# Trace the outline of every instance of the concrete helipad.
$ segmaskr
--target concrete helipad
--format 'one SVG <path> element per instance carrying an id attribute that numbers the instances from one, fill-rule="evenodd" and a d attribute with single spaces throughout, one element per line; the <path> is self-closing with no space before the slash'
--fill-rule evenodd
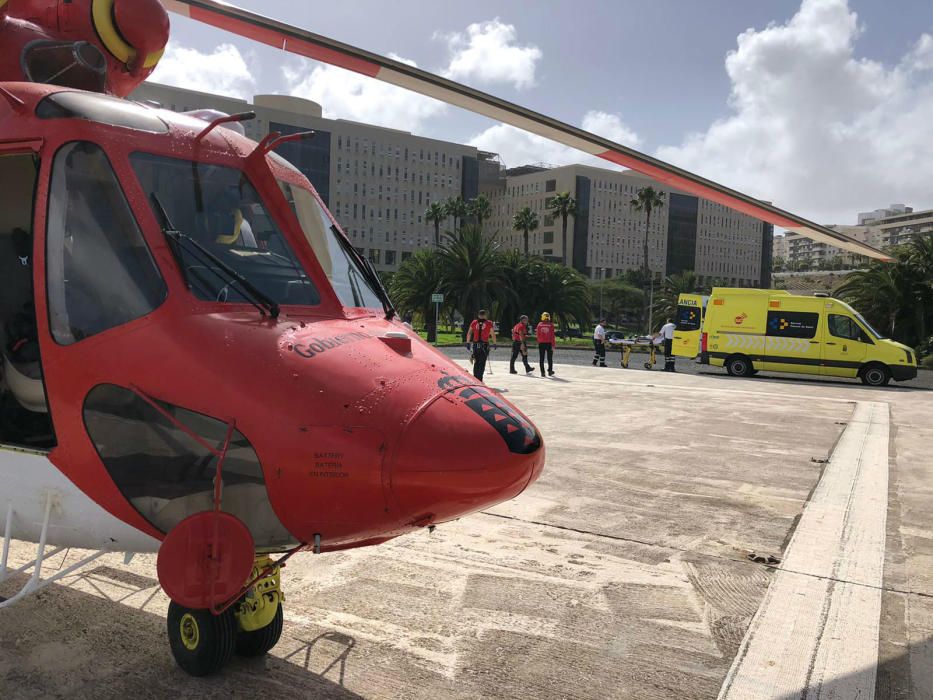
<path id="1" fill-rule="evenodd" d="M 292 560 L 284 573 L 286 629 L 282 640 L 268 659 L 234 662 L 221 677 L 193 680 L 174 666 L 163 627 L 167 601 L 157 587 L 153 557 L 138 557 L 128 566 L 115 554 L 14 608 L 0 611 L 0 696 L 187 697 L 269 696 L 328 698 L 933 698 L 933 406 L 933 392 L 900 388 L 870 390 L 851 385 L 559 366 L 557 379 L 505 375 L 502 362 L 487 380 L 533 417 L 545 436 L 550 460 L 541 480 L 517 500 L 449 525 L 374 548 Z M 30 549 L 17 544 L 12 559 L 24 561 Z"/>

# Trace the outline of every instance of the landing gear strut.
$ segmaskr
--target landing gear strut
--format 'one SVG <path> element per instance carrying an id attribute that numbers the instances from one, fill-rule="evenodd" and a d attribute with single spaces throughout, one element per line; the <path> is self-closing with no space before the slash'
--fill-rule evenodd
<path id="1" fill-rule="evenodd" d="M 284 619 L 282 605 L 284 599 L 280 585 L 280 566 L 273 566 L 269 556 L 261 556 L 256 558 L 249 580 L 253 580 L 271 566 L 271 570 L 261 578 L 231 606 L 217 614 L 207 609 L 191 609 L 171 601 L 167 618 L 167 629 L 172 653 L 179 666 L 192 676 L 203 676 L 217 672 L 230 661 L 234 653 L 247 657 L 257 657 L 265 654 L 272 649 L 281 637 Z"/>

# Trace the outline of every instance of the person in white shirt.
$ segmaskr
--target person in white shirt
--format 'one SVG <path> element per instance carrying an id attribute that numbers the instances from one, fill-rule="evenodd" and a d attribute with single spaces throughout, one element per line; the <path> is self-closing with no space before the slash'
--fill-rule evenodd
<path id="1" fill-rule="evenodd" d="M 674 372 L 675 370 L 673 351 L 673 343 L 674 333 L 676 329 L 676 324 L 672 322 L 669 317 L 659 331 L 658 335 L 663 342 L 664 347 L 665 363 L 664 371 Z"/>
<path id="2" fill-rule="evenodd" d="M 601 319 L 595 328 L 593 337 L 594 347 L 594 353 L 593 366 L 606 367 L 606 350 L 605 346 L 606 338 L 606 331 L 604 326 L 606 319 Z"/>

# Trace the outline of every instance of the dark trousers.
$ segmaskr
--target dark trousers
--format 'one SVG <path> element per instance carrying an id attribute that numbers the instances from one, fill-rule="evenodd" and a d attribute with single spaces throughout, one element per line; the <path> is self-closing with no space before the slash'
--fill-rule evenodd
<path id="1" fill-rule="evenodd" d="M 521 356 L 525 369 L 529 371 L 533 369 L 529 363 L 528 364 L 527 354 L 522 352 L 522 347 L 523 343 L 520 341 L 513 341 L 512 346 L 512 350 L 510 362 L 510 371 L 515 372 L 515 362 L 518 357 Z"/>
<path id="2" fill-rule="evenodd" d="M 605 366 L 606 353 L 605 342 L 594 338 L 594 357 L 593 364 L 596 365 L 597 363 L 601 366 Z"/>
<path id="3" fill-rule="evenodd" d="M 473 374 L 478 380 L 482 381 L 489 352 L 489 343 L 474 343 L 472 348 L 473 358 Z"/>
<path id="4" fill-rule="evenodd" d="M 538 343 L 540 369 L 542 376 L 545 372 L 545 357 L 547 358 L 548 368 L 548 373 L 553 373 L 553 345 L 549 343 Z"/>
<path id="5" fill-rule="evenodd" d="M 672 372 L 675 371 L 675 359 L 673 355 L 673 339 L 665 339 L 664 344 L 665 366 L 664 370 Z"/>

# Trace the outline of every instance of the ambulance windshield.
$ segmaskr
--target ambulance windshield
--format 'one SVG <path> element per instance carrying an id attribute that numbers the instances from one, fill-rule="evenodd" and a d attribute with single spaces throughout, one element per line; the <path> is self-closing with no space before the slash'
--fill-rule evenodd
<path id="1" fill-rule="evenodd" d="M 871 326 L 862 315 L 853 310 L 853 313 L 861 325 L 873 336 L 877 339 L 886 339 L 886 336 L 882 335 Z"/>

